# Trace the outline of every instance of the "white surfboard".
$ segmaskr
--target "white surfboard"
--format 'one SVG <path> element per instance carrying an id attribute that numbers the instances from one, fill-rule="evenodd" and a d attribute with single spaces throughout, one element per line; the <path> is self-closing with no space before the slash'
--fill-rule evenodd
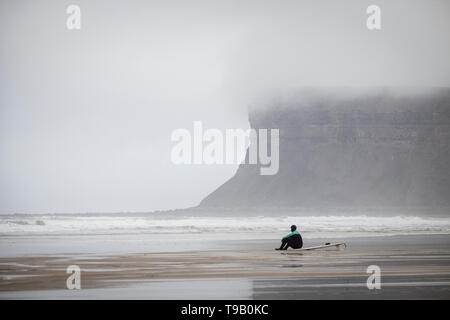
<path id="1" fill-rule="evenodd" d="M 342 242 L 340 243 L 333 243 L 317 246 L 305 248 L 298 249 L 294 249 L 292 250 L 299 251 L 304 251 L 320 249 L 325 248 L 335 247 L 339 250 L 344 250 L 345 247 L 346 249 L 346 243 Z"/>

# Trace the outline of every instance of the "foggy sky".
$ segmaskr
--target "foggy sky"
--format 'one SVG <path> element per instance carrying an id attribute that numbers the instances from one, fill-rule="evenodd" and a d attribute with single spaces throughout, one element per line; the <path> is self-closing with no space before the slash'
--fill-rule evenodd
<path id="1" fill-rule="evenodd" d="M 258 97 L 274 90 L 311 86 L 450 86 L 450 18 L 450 1 L 363 1 L 285 1 L 214 0 L 188 1 L 33 1 L 3 0 L 0 4 L 0 213 L 27 212 L 97 212 L 146 211 L 193 206 L 235 173 L 236 165 L 208 165 L 175 166 L 170 159 L 172 130 L 179 128 L 192 129 L 193 120 L 202 120 L 205 128 L 248 128 L 247 106 Z M 77 31 L 66 30 L 66 8 L 70 3 L 81 6 L 82 28 Z M 366 9 L 371 3 L 381 6 L 382 28 L 379 32 L 366 29 Z"/>

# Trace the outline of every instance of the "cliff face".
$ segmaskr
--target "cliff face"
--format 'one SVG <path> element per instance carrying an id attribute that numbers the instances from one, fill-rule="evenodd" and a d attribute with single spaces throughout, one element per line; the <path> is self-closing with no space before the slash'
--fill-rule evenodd
<path id="1" fill-rule="evenodd" d="M 257 207 L 356 206 L 450 206 L 450 89 L 431 89 L 426 92 L 399 93 L 395 90 L 379 89 L 362 93 L 355 90 L 303 90 L 289 96 L 281 97 L 251 110 L 249 116 L 250 123 L 253 128 L 280 128 L 280 166 L 278 174 L 271 176 L 260 176 L 258 165 L 241 165 L 235 175 L 201 202 L 200 208 L 222 207 L 226 208 Z"/>

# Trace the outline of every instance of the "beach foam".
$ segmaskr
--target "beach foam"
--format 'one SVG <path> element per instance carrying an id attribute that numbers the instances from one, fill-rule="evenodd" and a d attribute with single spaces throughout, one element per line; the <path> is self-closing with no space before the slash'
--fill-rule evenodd
<path id="1" fill-rule="evenodd" d="M 296 224 L 302 233 L 307 234 L 309 238 L 329 236 L 340 237 L 350 237 L 392 235 L 425 234 L 450 234 L 450 218 L 430 218 L 405 216 L 383 217 L 373 217 L 364 215 L 354 216 L 303 216 L 265 217 L 261 216 L 249 217 L 182 217 L 176 218 L 137 214 L 100 214 L 91 215 L 87 214 L 73 215 L 58 214 L 34 215 L 17 214 L 0 216 L 0 235 L 6 236 L 23 235 L 81 235 L 114 234 L 190 234 L 223 233 L 260 233 L 285 233 L 291 224 Z"/>

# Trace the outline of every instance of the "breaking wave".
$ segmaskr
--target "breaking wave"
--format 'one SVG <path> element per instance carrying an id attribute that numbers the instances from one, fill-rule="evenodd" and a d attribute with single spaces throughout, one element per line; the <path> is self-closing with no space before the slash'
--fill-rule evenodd
<path id="1" fill-rule="evenodd" d="M 356 216 L 302 216 L 266 217 L 262 216 L 252 217 L 183 217 L 175 218 L 157 217 L 150 215 L 138 215 L 134 216 L 129 214 L 93 215 L 82 214 L 76 215 L 54 214 L 50 215 L 14 215 L 0 216 L 0 235 L 4 236 L 27 235 L 84 235 L 107 234 L 160 234 L 231 233 L 266 234 L 285 233 L 291 224 L 296 224 L 301 233 L 307 234 L 310 238 L 328 236 L 345 237 L 422 234 L 450 234 L 450 218 L 430 218 L 405 216 L 383 217 L 374 217 L 362 215 Z"/>

